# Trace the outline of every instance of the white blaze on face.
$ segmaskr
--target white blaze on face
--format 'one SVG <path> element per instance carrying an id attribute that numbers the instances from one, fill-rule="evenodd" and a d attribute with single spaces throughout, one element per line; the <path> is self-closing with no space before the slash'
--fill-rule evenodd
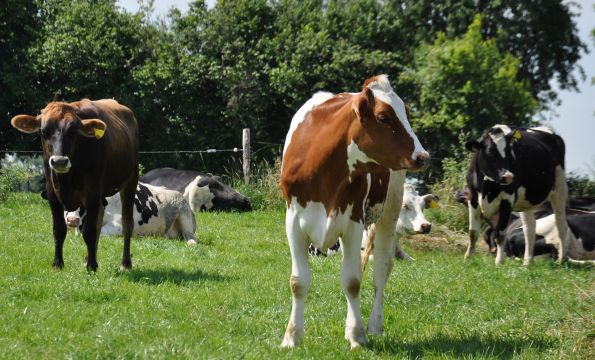
<path id="1" fill-rule="evenodd" d="M 411 159 L 416 160 L 418 155 L 423 153 L 428 154 L 425 150 L 414 133 L 409 123 L 404 103 L 400 97 L 394 92 L 386 75 L 379 75 L 376 80 L 368 85 L 368 86 L 372 91 L 376 99 L 378 99 L 386 103 L 392 107 L 402 125 L 414 142 L 414 148 Z"/>
<path id="2" fill-rule="evenodd" d="M 496 146 L 498 150 L 498 151 L 502 158 L 505 158 L 506 139 L 505 136 L 511 132 L 511 130 L 508 126 L 504 125 L 496 125 L 491 128 L 497 128 L 502 130 L 502 132 L 501 133 L 493 134 L 490 133 L 489 135 Z"/>
<path id="3" fill-rule="evenodd" d="M 289 144 L 290 144 L 293 133 L 299 125 L 303 122 L 305 118 L 307 113 L 317 106 L 327 101 L 335 96 L 335 95 L 329 92 L 317 92 L 299 109 L 293 117 L 286 138 L 284 146 L 283 154 L 285 153 Z"/>
<path id="4" fill-rule="evenodd" d="M 424 197 L 418 195 L 413 186 L 409 184 L 405 184 L 404 187 L 402 207 L 397 224 L 397 231 L 407 231 L 422 232 L 422 224 L 430 224 L 425 217 L 423 211 L 425 207 L 425 201 Z"/>

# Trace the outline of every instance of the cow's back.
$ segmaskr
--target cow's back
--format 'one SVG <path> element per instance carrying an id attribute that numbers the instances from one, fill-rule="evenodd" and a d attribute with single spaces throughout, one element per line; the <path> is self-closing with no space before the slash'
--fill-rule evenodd
<path id="1" fill-rule="evenodd" d="M 205 176 L 206 174 L 198 171 L 188 170 L 181 170 L 165 167 L 167 168 L 160 168 L 151 170 L 140 178 L 141 182 L 157 186 L 161 186 L 183 193 L 188 185 L 195 180 L 197 176 Z"/>

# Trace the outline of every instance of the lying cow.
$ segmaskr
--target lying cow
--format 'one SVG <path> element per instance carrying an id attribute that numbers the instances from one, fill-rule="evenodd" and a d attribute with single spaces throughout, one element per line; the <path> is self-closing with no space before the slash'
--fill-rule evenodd
<path id="1" fill-rule="evenodd" d="M 304 336 L 304 308 L 311 278 L 308 260 L 308 245 L 313 244 L 323 252 L 340 238 L 343 252 L 343 263 L 341 269 L 341 285 L 347 301 L 347 317 L 345 327 L 345 337 L 353 349 L 367 342 L 360 307 L 360 287 L 361 283 L 360 250 L 364 226 L 376 223 L 374 278 L 375 297 L 368 323 L 368 333 L 380 334 L 383 330 L 383 294 L 392 266 L 396 243 L 395 229 L 402 203 L 405 170 L 423 170 L 429 162 L 429 154 L 424 150 L 410 126 L 405 105 L 394 91 L 385 74 L 366 80 L 360 93 L 333 94 L 326 92 L 318 92 L 300 108 L 292 119 L 285 143 L 281 168 L 281 186 L 287 208 L 285 225 L 292 261 L 289 283 L 292 295 L 292 309 L 281 346 L 294 347 Z"/>
<path id="2" fill-rule="evenodd" d="M 535 237 L 535 220 L 532 209 L 548 199 L 552 204 L 556 221 L 555 241 L 560 244 L 559 261 L 563 261 L 567 256 L 568 245 L 566 241 L 566 233 L 567 229 L 565 207 L 567 196 L 567 191 L 564 167 L 565 146 L 562 138 L 546 128 L 516 129 L 512 131 L 507 125 L 497 125 L 485 131 L 479 139 L 468 141 L 464 146 L 474 153 L 467 177 L 467 185 L 470 191 L 468 204 L 469 212 L 469 243 L 465 256 L 465 260 L 472 255 L 479 234 L 482 214 L 486 219 L 498 214 L 498 222 L 495 227 L 497 247 L 496 264 L 501 264 L 504 260 L 505 229 L 508 224 L 512 211 L 518 211 L 522 220 L 526 244 L 523 264 L 528 265 L 532 260 Z"/>
<path id="3" fill-rule="evenodd" d="M 432 208 L 436 207 L 439 200 L 438 196 L 431 194 L 420 196 L 411 184 L 404 184 L 402 207 L 396 227 L 396 233 L 400 235 L 411 233 L 426 234 L 430 232 L 431 228 L 431 224 L 425 217 L 423 211 L 428 208 Z M 372 252 L 375 235 L 375 226 L 371 225 L 369 229 L 364 232 L 362 240 L 362 250 L 365 250 L 362 259 L 362 270 Z M 309 248 L 310 255 L 329 255 L 340 250 L 340 242 L 338 242 L 325 253 L 315 247 L 311 244 Z M 400 248 L 399 242 L 397 242 L 397 247 L 395 253 L 396 259 L 409 260 L 413 259 Z"/>
<path id="4" fill-rule="evenodd" d="M 83 206 L 87 209 L 87 220 L 82 230 L 83 237 L 87 247 L 86 265 L 88 270 L 97 271 L 97 251 L 99 236 L 99 223 L 103 213 L 102 199 L 119 192 L 122 203 L 121 208 L 124 238 L 124 246 L 121 264 L 121 269 L 130 269 L 132 265 L 130 253 L 130 240 L 134 226 L 132 215 L 135 188 L 138 180 L 138 127 L 137 122 L 131 110 L 114 100 L 108 99 L 93 101 L 85 99 L 73 103 L 51 102 L 37 116 L 25 115 L 18 115 L 12 118 L 11 123 L 17 129 L 26 133 L 40 135 L 44 157 L 45 191 L 52 213 L 55 250 L 53 267 L 64 268 L 63 246 L 67 228 L 64 218 L 64 210 L 71 211 Z"/>
<path id="5" fill-rule="evenodd" d="M 207 173 L 189 170 L 181 170 L 170 168 L 158 168 L 150 171 L 140 178 L 141 182 L 158 186 L 162 186 L 169 189 L 178 191 L 183 194 L 194 212 L 203 211 L 230 211 L 234 210 L 243 211 L 251 211 L 252 209 L 250 202 L 246 197 L 222 182 L 220 177 Z"/>
<path id="6" fill-rule="evenodd" d="M 139 183 L 137 186 L 134 200 L 135 206 L 133 213 L 133 218 L 135 223 L 134 234 L 141 236 L 156 235 L 171 238 L 184 238 L 188 244 L 196 244 L 195 234 L 196 224 L 194 214 L 181 193 L 160 187 Z M 105 209 L 101 231 L 101 235 L 122 235 L 121 201 L 117 194 L 104 200 Z M 75 229 L 83 226 L 86 215 L 86 209 L 82 208 L 75 211 L 65 213 L 65 220 L 68 226 Z"/>

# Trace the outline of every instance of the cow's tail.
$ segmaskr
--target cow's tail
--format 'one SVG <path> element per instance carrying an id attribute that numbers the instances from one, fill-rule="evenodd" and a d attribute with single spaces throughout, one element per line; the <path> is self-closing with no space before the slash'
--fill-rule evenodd
<path id="1" fill-rule="evenodd" d="M 365 243 L 365 248 L 362 254 L 361 259 L 361 263 L 360 268 L 362 274 L 365 270 L 366 266 L 373 251 L 374 247 L 374 242 L 376 229 L 375 228 L 375 224 L 372 224 L 369 228 L 367 232 L 367 239 Z"/>

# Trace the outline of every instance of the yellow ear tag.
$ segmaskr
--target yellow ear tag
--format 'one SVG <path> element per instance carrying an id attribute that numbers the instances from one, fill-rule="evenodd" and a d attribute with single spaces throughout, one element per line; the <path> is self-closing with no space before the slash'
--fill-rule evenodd
<path id="1" fill-rule="evenodd" d="M 105 130 L 100 129 L 96 128 L 94 128 L 94 134 L 97 139 L 101 139 L 104 136 Z"/>
<path id="2" fill-rule="evenodd" d="M 513 135 L 513 138 L 518 139 L 516 140 L 521 139 L 521 134 L 519 130 L 516 130 Z"/>
<path id="3" fill-rule="evenodd" d="M 432 199 L 430 204 L 430 208 L 438 208 L 438 203 L 433 199 Z"/>

